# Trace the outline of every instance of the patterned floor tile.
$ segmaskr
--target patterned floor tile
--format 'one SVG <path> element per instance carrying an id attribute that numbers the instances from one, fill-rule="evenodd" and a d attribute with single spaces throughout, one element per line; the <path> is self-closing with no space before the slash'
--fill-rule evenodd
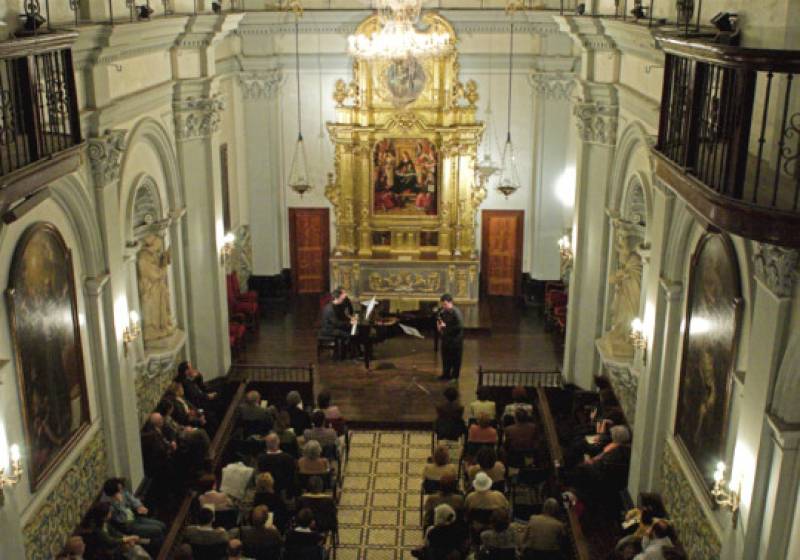
<path id="1" fill-rule="evenodd" d="M 372 495 L 371 505 L 374 507 L 389 508 L 399 508 L 401 495 L 397 493 L 376 493 Z"/>
<path id="2" fill-rule="evenodd" d="M 398 446 L 402 445 L 405 435 L 404 433 L 390 432 L 384 432 L 379 434 L 380 445 L 394 445 Z"/>
<path id="3" fill-rule="evenodd" d="M 351 446 L 367 445 L 371 446 L 374 445 L 376 433 L 372 432 L 358 432 L 353 432 L 351 436 Z"/>
<path id="4" fill-rule="evenodd" d="M 423 447 L 417 447 L 419 448 L 411 447 L 407 448 L 407 459 L 418 459 L 423 461 L 427 460 L 430 456 L 430 448 L 427 446 Z"/>
<path id="5" fill-rule="evenodd" d="M 378 528 L 380 529 L 369 528 L 366 544 L 370 546 L 397 546 L 397 529 L 388 529 Z"/>
<path id="6" fill-rule="evenodd" d="M 401 484 L 402 480 L 401 477 L 393 476 L 375 476 L 373 480 L 373 490 L 379 491 L 386 490 L 390 490 L 399 491 L 401 488 Z"/>
<path id="7" fill-rule="evenodd" d="M 403 447 L 383 447 L 378 449 L 378 459 L 380 460 L 389 459 L 394 460 L 398 460 L 402 458 L 403 451 Z"/>
<path id="8" fill-rule="evenodd" d="M 368 548 L 365 552 L 364 560 L 396 560 L 397 556 L 397 551 L 391 548 L 381 549 L 372 549 Z"/>
<path id="9" fill-rule="evenodd" d="M 360 476 L 351 474 L 345 477 L 343 481 L 343 490 L 350 490 L 365 491 L 369 488 L 370 476 Z"/>
<path id="10" fill-rule="evenodd" d="M 423 536 L 421 528 L 405 528 L 405 526 L 402 530 L 401 544 L 404 546 L 410 546 L 412 547 L 421 545 L 423 541 Z"/>
<path id="11" fill-rule="evenodd" d="M 336 551 L 336 560 L 360 560 L 361 555 L 360 552 L 361 552 L 359 548 L 347 547 L 340 545 Z"/>
<path id="12" fill-rule="evenodd" d="M 362 528 L 351 528 L 339 527 L 339 542 L 343 545 L 360 545 L 362 541 Z"/>
<path id="13" fill-rule="evenodd" d="M 399 510 L 374 510 L 370 512 L 368 524 L 371 526 L 376 526 L 387 525 L 396 527 L 398 524 Z"/>
<path id="14" fill-rule="evenodd" d="M 402 473 L 403 463 L 395 461 L 388 462 L 384 461 L 382 462 L 378 462 L 376 468 L 375 472 L 378 474 L 391 474 L 398 475 Z"/>
<path id="15" fill-rule="evenodd" d="M 358 461 L 354 459 L 350 459 L 347 463 L 345 470 L 345 475 L 354 474 L 369 474 L 372 469 L 372 463 L 369 461 Z"/>
<path id="16" fill-rule="evenodd" d="M 366 513 L 364 509 L 359 507 L 351 509 L 347 509 L 339 506 L 337 514 L 340 525 L 355 525 L 360 526 L 364 524 L 365 514 Z"/>
<path id="17" fill-rule="evenodd" d="M 375 448 L 371 447 L 351 447 L 349 459 L 371 459 Z"/>
<path id="18" fill-rule="evenodd" d="M 421 447 L 423 446 L 430 449 L 431 437 L 430 433 L 418 432 L 420 433 L 413 433 L 409 434 L 409 446 L 414 447 Z"/>
<path id="19" fill-rule="evenodd" d="M 364 492 L 343 492 L 343 493 L 340 499 L 340 506 L 356 506 L 361 507 L 365 506 L 367 502 L 368 494 Z"/>

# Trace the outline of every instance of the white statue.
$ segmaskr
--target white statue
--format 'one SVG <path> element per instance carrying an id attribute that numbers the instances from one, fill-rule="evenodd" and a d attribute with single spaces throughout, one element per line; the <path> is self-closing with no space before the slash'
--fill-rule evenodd
<path id="1" fill-rule="evenodd" d="M 175 325 L 172 318 L 168 279 L 169 267 L 171 260 L 170 249 L 163 248 L 163 241 L 160 236 L 149 234 L 143 240 L 143 246 L 138 255 L 137 263 L 139 292 L 142 315 L 142 323 L 143 339 L 146 346 L 173 335 L 175 331 Z"/>
<path id="2" fill-rule="evenodd" d="M 617 259 L 618 267 L 616 271 L 609 279 L 609 283 L 614 285 L 614 295 L 611 307 L 611 327 L 601 338 L 599 343 L 604 355 L 608 357 L 621 358 L 631 358 L 635 352 L 630 338 L 631 328 L 631 322 L 638 316 L 639 312 L 642 277 L 642 260 L 640 255 L 631 248 L 629 235 L 621 230 L 617 234 Z"/>

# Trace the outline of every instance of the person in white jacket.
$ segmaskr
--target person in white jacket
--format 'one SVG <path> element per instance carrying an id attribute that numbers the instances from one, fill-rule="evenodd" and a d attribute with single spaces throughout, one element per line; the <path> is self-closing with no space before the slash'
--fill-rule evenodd
<path id="1" fill-rule="evenodd" d="M 665 521 L 661 520 L 654 523 L 648 534 L 642 538 L 642 552 L 633 558 L 636 560 L 665 560 L 663 552 L 664 548 L 673 546 L 672 541 L 669 536 L 670 529 L 668 524 Z"/>

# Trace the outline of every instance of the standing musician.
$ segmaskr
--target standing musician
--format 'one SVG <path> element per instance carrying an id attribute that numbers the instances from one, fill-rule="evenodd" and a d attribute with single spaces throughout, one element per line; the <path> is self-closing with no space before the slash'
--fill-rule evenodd
<path id="1" fill-rule="evenodd" d="M 443 372 L 439 380 L 459 379 L 463 350 L 463 316 L 459 309 L 454 306 L 451 294 L 445 293 L 440 298 L 441 307 L 437 317 L 437 329 L 440 333 L 441 339 Z"/>
<path id="2" fill-rule="evenodd" d="M 325 305 L 322 312 L 320 332 L 320 336 L 333 337 L 337 339 L 337 347 L 342 347 L 342 353 L 346 354 L 349 346 L 351 329 L 352 325 L 357 324 L 357 316 L 351 316 L 352 310 L 352 304 L 350 304 L 346 291 L 343 288 L 339 287 L 331 292 L 332 300 Z M 349 313 L 347 308 L 349 304 Z"/>

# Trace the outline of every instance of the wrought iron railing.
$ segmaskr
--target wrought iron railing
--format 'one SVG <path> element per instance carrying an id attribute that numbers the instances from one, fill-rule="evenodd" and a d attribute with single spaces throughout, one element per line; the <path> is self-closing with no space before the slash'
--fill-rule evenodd
<path id="1" fill-rule="evenodd" d="M 0 44 L 0 177 L 34 163 L 47 158 L 81 143 L 81 136 L 71 51 L 68 45 L 75 36 L 68 34 L 54 34 L 50 36 L 23 39 Z"/>
<path id="2" fill-rule="evenodd" d="M 700 43 L 690 43 L 674 38 L 660 40 L 666 54 L 658 139 L 656 151 L 716 194 L 739 204 L 738 208 L 767 210 L 796 215 L 800 210 L 800 98 L 795 78 L 800 71 L 800 52 L 755 50 Z"/>
<path id="3" fill-rule="evenodd" d="M 554 369 L 530 370 L 510 370 L 484 369 L 483 366 L 479 366 L 478 377 L 478 387 L 484 386 L 491 387 L 514 387 L 519 386 L 532 388 L 545 387 L 562 387 L 564 383 L 560 370 Z"/>

